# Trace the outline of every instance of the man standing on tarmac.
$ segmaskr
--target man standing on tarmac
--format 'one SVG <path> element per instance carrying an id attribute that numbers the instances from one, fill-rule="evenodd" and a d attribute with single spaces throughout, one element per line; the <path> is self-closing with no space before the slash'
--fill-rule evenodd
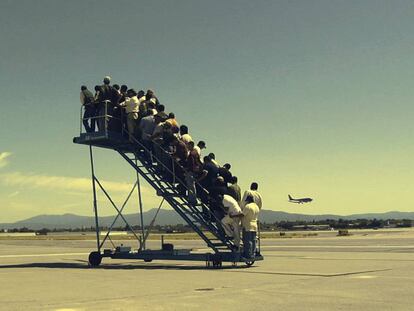
<path id="1" fill-rule="evenodd" d="M 258 223 L 257 225 L 258 219 L 259 209 L 258 205 L 254 201 L 253 196 L 248 195 L 245 201 L 246 205 L 244 206 L 243 213 L 244 217 L 242 218 L 243 238 L 243 247 L 244 245 L 243 256 L 247 259 L 252 259 L 255 257 L 256 249 L 256 233 L 258 229 Z"/>
<path id="2" fill-rule="evenodd" d="M 226 194 L 222 196 L 222 203 L 224 208 L 227 212 L 225 217 L 221 220 L 224 229 L 227 235 L 234 238 L 234 244 L 238 249 L 240 245 L 240 218 L 244 216 L 239 205 L 235 199 L 229 195 Z"/>

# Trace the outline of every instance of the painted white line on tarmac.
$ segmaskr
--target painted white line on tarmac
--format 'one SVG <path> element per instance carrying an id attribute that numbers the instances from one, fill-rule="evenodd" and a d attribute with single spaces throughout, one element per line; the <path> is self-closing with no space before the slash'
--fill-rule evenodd
<path id="1" fill-rule="evenodd" d="M 10 255 L 0 255 L 0 258 L 12 258 L 29 257 L 44 257 L 63 256 L 74 256 L 85 255 L 89 255 L 89 253 L 60 253 L 58 254 L 28 254 Z"/>
<path id="2" fill-rule="evenodd" d="M 364 246 L 358 245 L 340 245 L 342 246 L 334 245 L 296 245 L 298 246 L 292 245 L 282 245 L 278 246 L 276 245 L 266 246 L 262 245 L 260 249 L 273 248 L 359 248 L 363 249 L 370 248 L 389 248 L 402 249 L 400 248 L 407 249 L 414 249 L 414 246 L 410 246 L 386 245 L 368 245 Z"/>

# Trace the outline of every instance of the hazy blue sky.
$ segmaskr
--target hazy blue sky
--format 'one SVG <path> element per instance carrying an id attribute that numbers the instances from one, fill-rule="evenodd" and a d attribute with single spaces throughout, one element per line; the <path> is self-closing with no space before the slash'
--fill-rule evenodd
<path id="1" fill-rule="evenodd" d="M 346 214 L 395 210 L 413 211 L 413 161 L 414 35 L 414 1 L 334 1 L 82 1 L 12 1 L 0 0 L 0 88 L 1 92 L 0 137 L 0 222 L 13 221 L 39 214 L 60 214 L 70 212 L 85 215 L 92 215 L 88 151 L 86 147 L 72 144 L 72 138 L 79 133 L 79 86 L 84 83 L 92 88 L 108 74 L 119 84 L 125 83 L 137 89 L 153 88 L 168 110 L 176 113 L 180 122 L 188 125 L 193 138 L 207 140 L 208 152 L 214 152 L 221 163 L 230 162 L 244 189 L 254 180 L 259 182 L 266 209 L 294 212 Z M 103 178 L 120 203 L 135 175 L 115 152 L 97 151 L 98 177 Z M 316 198 L 312 204 L 301 207 L 287 202 L 287 193 L 296 196 L 310 196 Z M 153 208 L 157 202 L 152 190 L 145 189 L 145 209 Z M 101 214 L 109 214 L 113 211 L 106 207 Z M 129 212 L 138 210 L 131 206 Z"/>

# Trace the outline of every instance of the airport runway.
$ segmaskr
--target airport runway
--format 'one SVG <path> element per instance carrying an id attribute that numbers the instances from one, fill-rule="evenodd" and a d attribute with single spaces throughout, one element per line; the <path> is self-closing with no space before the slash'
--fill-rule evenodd
<path id="1" fill-rule="evenodd" d="M 89 268 L 87 264 L 88 253 L 94 248 L 94 241 L 58 241 L 0 240 L 0 310 L 203 310 L 414 310 L 414 230 L 404 230 L 359 232 L 349 237 L 336 237 L 332 234 L 309 238 L 263 240 L 262 249 L 265 260 L 250 268 L 246 268 L 241 264 L 234 268 L 226 264 L 222 270 L 205 269 L 204 262 L 176 262 L 158 261 L 150 263 L 105 259 L 99 268 Z M 178 247 L 204 247 L 199 241 L 171 241 Z M 159 243 L 151 240 L 149 248 L 157 248 Z"/>

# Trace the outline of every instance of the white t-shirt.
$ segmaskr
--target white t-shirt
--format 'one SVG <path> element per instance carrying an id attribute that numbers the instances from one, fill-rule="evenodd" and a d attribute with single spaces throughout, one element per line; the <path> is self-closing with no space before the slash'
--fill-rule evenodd
<path id="1" fill-rule="evenodd" d="M 241 203 L 242 210 L 246 204 L 245 199 L 246 201 L 247 196 L 252 196 L 253 198 L 254 203 L 256 203 L 260 211 L 262 207 L 262 198 L 259 192 L 254 190 L 246 190 L 244 193 Z"/>
<path id="2" fill-rule="evenodd" d="M 188 143 L 193 141 L 192 137 L 188 134 L 185 134 L 181 136 L 181 141 L 182 141 L 187 145 Z"/>
<path id="3" fill-rule="evenodd" d="M 228 215 L 232 216 L 237 215 L 242 213 L 242 211 L 239 205 L 236 200 L 232 197 L 228 195 L 223 195 L 223 206 L 228 209 Z"/>
<path id="4" fill-rule="evenodd" d="M 136 113 L 138 112 L 139 102 L 137 96 L 134 96 L 130 98 L 126 98 L 126 100 L 118 105 L 125 107 L 126 113 Z"/>
<path id="5" fill-rule="evenodd" d="M 256 203 L 252 202 L 252 203 L 247 204 L 243 210 L 244 216 L 241 221 L 242 223 L 242 227 L 243 227 L 245 231 L 250 231 L 257 232 L 258 226 L 257 226 L 259 211 L 259 209 Z"/>

